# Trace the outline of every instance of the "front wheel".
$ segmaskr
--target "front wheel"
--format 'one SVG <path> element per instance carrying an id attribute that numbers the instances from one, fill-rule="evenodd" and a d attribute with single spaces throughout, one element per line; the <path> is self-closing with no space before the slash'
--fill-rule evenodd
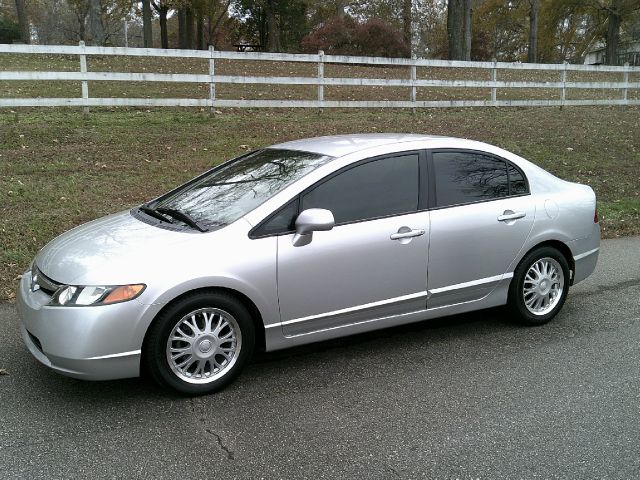
<path id="1" fill-rule="evenodd" d="M 170 306 L 157 317 L 150 329 L 144 348 L 144 357 L 147 369 L 156 382 L 162 386 L 171 388 L 184 395 L 200 395 L 214 392 L 223 388 L 236 377 L 252 354 L 255 341 L 255 331 L 250 315 L 246 308 L 234 298 L 223 293 L 199 292 L 183 298 Z"/>
<path id="2" fill-rule="evenodd" d="M 512 312 L 516 315 L 519 322 L 526 325 L 541 325 L 550 321 L 561 309 L 565 301 L 569 287 L 569 269 L 567 261 L 563 254 L 552 247 L 541 247 L 527 254 L 516 269 L 510 288 L 508 305 Z"/>

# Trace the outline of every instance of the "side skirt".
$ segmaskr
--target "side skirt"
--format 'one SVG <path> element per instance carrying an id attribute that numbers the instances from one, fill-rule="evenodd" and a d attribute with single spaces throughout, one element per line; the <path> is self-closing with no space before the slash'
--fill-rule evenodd
<path id="1" fill-rule="evenodd" d="M 509 286 L 511 279 L 509 278 L 501 281 L 491 293 L 482 298 L 467 302 L 427 309 L 396 315 L 368 319 L 344 325 L 331 327 L 297 335 L 284 337 L 280 323 L 270 325 L 271 328 L 267 328 L 265 334 L 266 351 L 273 351 L 301 345 L 323 341 L 395 326 L 412 323 L 504 305 L 507 303 Z"/>

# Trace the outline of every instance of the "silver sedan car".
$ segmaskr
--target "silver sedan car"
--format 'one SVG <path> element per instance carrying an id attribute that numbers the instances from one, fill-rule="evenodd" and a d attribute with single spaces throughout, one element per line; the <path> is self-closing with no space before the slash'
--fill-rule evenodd
<path id="1" fill-rule="evenodd" d="M 513 318 L 526 325 L 542 325 L 554 317 L 562 307 L 570 286 L 592 274 L 598 257 L 600 237 L 595 195 L 590 187 L 562 180 L 511 152 L 480 142 L 444 137 L 396 134 L 376 134 L 323 137 L 289 142 L 261 149 L 221 164 L 177 188 L 141 206 L 84 224 L 58 237 L 43 248 L 21 280 L 18 297 L 23 337 L 28 349 L 40 362 L 65 375 L 90 380 L 126 378 L 147 372 L 160 384 L 191 396 L 217 391 L 236 377 L 257 347 L 269 351 L 392 326 L 507 304 Z"/>

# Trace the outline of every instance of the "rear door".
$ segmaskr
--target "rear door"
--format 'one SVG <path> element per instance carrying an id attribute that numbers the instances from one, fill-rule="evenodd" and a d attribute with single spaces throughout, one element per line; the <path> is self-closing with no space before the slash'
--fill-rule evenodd
<path id="1" fill-rule="evenodd" d="M 480 299 L 492 291 L 500 281 L 512 275 L 507 269 L 523 246 L 532 229 L 535 215 L 535 206 L 530 196 L 527 182 L 523 172 L 513 164 L 501 158 L 481 152 L 462 150 L 430 151 L 431 202 L 434 207 L 431 212 L 430 252 L 428 286 L 429 293 L 428 308 L 435 308 Z"/>

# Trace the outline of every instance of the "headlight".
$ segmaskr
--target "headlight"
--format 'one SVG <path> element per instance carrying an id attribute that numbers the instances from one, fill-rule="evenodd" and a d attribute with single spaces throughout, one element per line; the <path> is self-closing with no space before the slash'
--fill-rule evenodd
<path id="1" fill-rule="evenodd" d="M 117 303 L 131 300 L 139 296 L 144 290 L 146 286 L 143 284 L 132 284 L 134 285 L 111 286 L 77 286 L 65 285 L 60 287 L 54 294 L 49 304 L 51 306 L 79 306 L 102 305 Z"/>

